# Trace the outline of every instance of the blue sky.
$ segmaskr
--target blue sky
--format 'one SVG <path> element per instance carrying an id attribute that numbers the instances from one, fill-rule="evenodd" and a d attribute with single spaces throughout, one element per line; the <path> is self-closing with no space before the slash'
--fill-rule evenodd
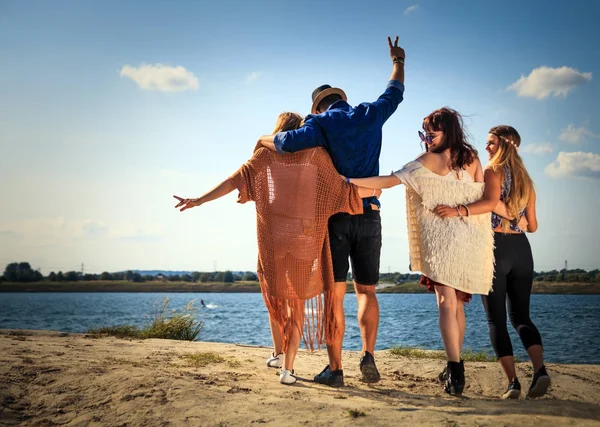
<path id="1" fill-rule="evenodd" d="M 484 143 L 489 127 L 510 123 L 523 138 L 522 155 L 538 188 L 539 231 L 530 237 L 537 270 L 561 268 L 567 259 L 571 268 L 599 268 L 600 154 L 600 56 L 596 54 L 600 33 L 595 22 L 600 6 L 587 1 L 460 1 L 285 2 L 281 1 L 140 1 L 38 2 L 1 0 L 0 13 L 0 268 L 12 261 L 27 261 L 44 272 L 79 269 L 95 272 L 129 269 L 256 270 L 255 206 L 235 204 L 236 194 L 182 214 L 173 208 L 172 195 L 199 196 L 233 172 L 250 157 L 257 137 L 271 132 L 277 115 L 283 111 L 309 112 L 311 90 L 324 83 L 344 88 L 351 104 L 374 100 L 384 89 L 391 70 L 386 37 L 398 35 L 407 55 L 405 100 L 385 126 L 380 168 L 383 174 L 402 166 L 420 153 L 417 133 L 424 115 L 445 105 L 460 110 L 485 165 Z M 381 271 L 408 271 L 408 259 L 403 188 L 397 187 L 382 194 L 383 245 Z"/>

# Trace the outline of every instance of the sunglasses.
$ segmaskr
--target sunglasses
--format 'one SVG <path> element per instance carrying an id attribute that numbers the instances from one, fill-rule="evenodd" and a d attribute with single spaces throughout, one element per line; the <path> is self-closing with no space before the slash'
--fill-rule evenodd
<path id="1" fill-rule="evenodd" d="M 433 140 L 430 136 L 425 134 L 421 131 L 418 131 L 419 136 L 422 142 L 428 145 L 432 145 L 433 144 Z"/>

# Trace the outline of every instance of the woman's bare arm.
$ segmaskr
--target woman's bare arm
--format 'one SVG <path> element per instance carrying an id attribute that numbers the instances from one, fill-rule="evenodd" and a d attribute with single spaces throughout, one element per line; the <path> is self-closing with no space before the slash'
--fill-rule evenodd
<path id="1" fill-rule="evenodd" d="M 230 179 L 226 179 L 219 184 L 214 188 L 198 198 L 190 199 L 185 199 L 174 195 L 173 197 L 177 199 L 180 202 L 174 207 L 177 208 L 181 207 L 180 211 L 181 211 L 202 205 L 204 203 L 215 200 L 228 194 L 236 188 Z"/>
<path id="2" fill-rule="evenodd" d="M 534 189 L 532 195 L 526 207 L 525 211 L 525 215 L 527 222 L 527 231 L 531 233 L 535 232 L 538 228 L 538 224 L 536 212 L 536 194 Z"/>
<path id="3" fill-rule="evenodd" d="M 490 212 L 496 207 L 500 199 L 501 189 L 501 180 L 500 173 L 488 168 L 484 173 L 484 192 L 481 199 L 465 206 L 458 207 L 462 216 L 483 214 Z M 450 217 L 455 217 L 459 215 L 458 209 L 444 205 L 440 205 L 435 208 L 433 212 L 443 218 Z"/>
<path id="4" fill-rule="evenodd" d="M 502 217 L 512 221 L 514 218 L 508 211 L 506 205 L 501 199 L 493 210 L 493 212 Z"/>

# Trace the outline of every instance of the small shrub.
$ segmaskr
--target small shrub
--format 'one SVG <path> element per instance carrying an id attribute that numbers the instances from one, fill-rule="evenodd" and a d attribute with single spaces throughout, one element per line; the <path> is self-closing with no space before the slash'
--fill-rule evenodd
<path id="1" fill-rule="evenodd" d="M 362 417 L 366 416 L 366 413 L 362 411 L 358 410 L 348 410 L 350 417 L 355 418 Z"/>
<path id="2" fill-rule="evenodd" d="M 193 341 L 199 336 L 203 328 L 203 322 L 196 318 L 197 309 L 194 305 L 194 301 L 189 302 L 184 310 L 179 311 L 175 310 L 168 311 L 168 306 L 170 302 L 168 297 L 160 304 L 155 303 L 153 311 L 147 321 L 147 325 L 142 329 L 129 325 L 123 325 L 89 329 L 88 332 L 92 337 L 109 336 L 114 336 L 120 338 L 152 338 Z"/>

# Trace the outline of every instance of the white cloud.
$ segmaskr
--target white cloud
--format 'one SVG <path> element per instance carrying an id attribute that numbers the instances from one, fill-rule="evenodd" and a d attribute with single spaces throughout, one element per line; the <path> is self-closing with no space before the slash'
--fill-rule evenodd
<path id="1" fill-rule="evenodd" d="M 191 72 L 187 70 L 182 66 L 173 67 L 161 64 L 143 65 L 137 68 L 125 64 L 120 71 L 120 76 L 132 79 L 141 89 L 153 91 L 172 92 L 181 92 L 189 90 L 198 90 L 198 78 Z"/>
<path id="2" fill-rule="evenodd" d="M 506 88 L 517 92 L 518 96 L 536 98 L 541 100 L 551 96 L 561 96 L 565 97 L 571 90 L 577 86 L 591 81 L 592 77 L 592 72 L 581 73 L 577 70 L 565 66 L 558 68 L 552 68 L 543 66 L 532 70 L 528 77 L 524 76 Z"/>
<path id="3" fill-rule="evenodd" d="M 580 143 L 589 138 L 600 138 L 600 135 L 597 135 L 583 127 L 576 128 L 571 124 L 566 128 L 562 129 L 560 134 L 558 138 L 560 141 L 567 142 L 572 144 L 576 144 Z"/>
<path id="4" fill-rule="evenodd" d="M 261 74 L 260 72 L 253 72 L 246 77 L 246 82 L 249 83 L 259 78 Z"/>
<path id="5" fill-rule="evenodd" d="M 404 10 L 404 14 L 407 15 L 413 12 L 419 8 L 419 5 L 417 4 L 415 4 L 410 6 Z"/>
<path id="6" fill-rule="evenodd" d="M 540 154 L 551 153 L 553 150 L 552 145 L 549 143 L 535 143 L 531 144 L 528 144 L 521 147 L 520 146 L 520 151 L 525 152 L 523 153 Z"/>
<path id="7" fill-rule="evenodd" d="M 556 160 L 545 168 L 545 172 L 552 177 L 560 177 L 569 176 L 587 178 L 600 179 L 600 155 L 595 153 L 585 152 L 560 152 L 558 155 Z"/>

